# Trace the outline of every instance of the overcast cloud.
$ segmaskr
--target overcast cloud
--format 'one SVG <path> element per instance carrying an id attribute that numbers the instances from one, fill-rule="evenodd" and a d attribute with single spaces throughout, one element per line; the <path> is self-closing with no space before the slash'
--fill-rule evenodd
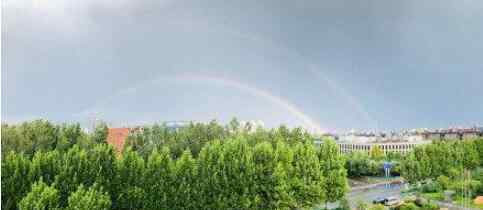
<path id="1" fill-rule="evenodd" d="M 2 4 L 2 122 L 15 122 L 42 117 L 59 122 L 72 121 L 87 122 L 92 115 L 117 125 L 172 120 L 208 121 L 215 118 L 223 122 L 235 116 L 243 120 L 263 120 L 267 126 L 285 124 L 329 131 L 355 129 L 395 129 L 421 127 L 469 126 L 483 123 L 483 2 L 479 0 L 389 1 L 385 0 L 361 1 L 239 1 L 69 0 L 4 0 Z"/>

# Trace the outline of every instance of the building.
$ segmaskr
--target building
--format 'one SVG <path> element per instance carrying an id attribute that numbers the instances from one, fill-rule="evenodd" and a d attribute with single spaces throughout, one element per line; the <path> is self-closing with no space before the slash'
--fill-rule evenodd
<path id="1" fill-rule="evenodd" d="M 338 143 L 339 147 L 341 153 L 350 153 L 358 151 L 366 152 L 369 153 L 373 147 L 378 146 L 384 153 L 385 154 L 393 152 L 394 153 L 400 153 L 404 154 L 409 152 L 415 147 L 423 144 L 430 143 L 430 141 L 425 141 L 423 142 L 389 142 L 381 143 L 377 142 L 363 143 Z"/>
<path id="2" fill-rule="evenodd" d="M 125 141 L 131 131 L 131 129 L 129 128 L 109 128 L 108 131 L 107 143 L 113 146 L 116 151 L 116 152 L 121 153 L 124 147 Z"/>
<path id="3" fill-rule="evenodd" d="M 417 146 L 424 144 L 431 143 L 431 141 L 425 139 L 423 135 L 413 132 L 402 132 L 398 133 L 394 132 L 386 133 L 375 133 L 373 132 L 359 133 L 353 132 L 339 136 L 337 143 L 339 147 L 341 153 L 349 153 L 359 151 L 365 152 L 369 153 L 373 148 L 377 146 L 386 154 L 391 152 L 404 154 L 409 152 Z"/>
<path id="4" fill-rule="evenodd" d="M 352 131 L 346 134 L 341 135 L 336 138 L 341 152 L 344 153 L 348 153 L 356 151 L 361 151 L 368 152 L 377 145 L 386 153 L 390 152 L 403 153 L 407 153 L 417 146 L 430 143 L 433 141 L 456 140 L 476 139 L 479 138 L 483 139 L 483 127 L 475 127 L 468 128 L 459 128 L 437 129 L 415 129 L 398 132 L 383 133 L 367 132 L 358 132 Z"/>
<path id="5" fill-rule="evenodd" d="M 483 138 L 483 127 L 478 127 L 474 126 L 476 127 L 466 128 L 456 128 L 442 129 L 426 130 L 422 132 L 422 135 L 428 140 L 466 140 L 479 138 Z"/>

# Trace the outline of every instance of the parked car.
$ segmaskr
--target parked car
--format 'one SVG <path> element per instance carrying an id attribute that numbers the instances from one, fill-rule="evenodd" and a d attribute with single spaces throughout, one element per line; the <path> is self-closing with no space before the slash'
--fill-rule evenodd
<path id="1" fill-rule="evenodd" d="M 385 204 L 386 202 L 386 198 L 380 197 L 377 198 L 373 200 L 373 204 Z"/>
<path id="2" fill-rule="evenodd" d="M 385 202 L 384 205 L 388 206 L 392 206 L 400 204 L 400 202 L 401 202 L 399 198 L 395 197 L 388 197 Z"/>

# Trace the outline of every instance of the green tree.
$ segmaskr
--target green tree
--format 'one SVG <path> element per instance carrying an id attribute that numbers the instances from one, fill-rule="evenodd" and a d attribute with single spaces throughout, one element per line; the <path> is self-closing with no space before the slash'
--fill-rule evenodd
<path id="1" fill-rule="evenodd" d="M 54 186 L 59 190 L 60 194 L 60 202 L 63 207 L 67 205 L 67 200 L 70 193 L 75 191 L 80 184 L 87 186 L 89 186 L 93 184 L 95 180 L 95 176 L 93 174 L 93 168 L 89 159 L 88 154 L 85 150 L 82 149 L 76 145 L 69 149 L 64 156 L 61 165 L 59 174 L 55 178 Z"/>
<path id="2" fill-rule="evenodd" d="M 369 167 L 370 161 L 369 157 L 366 153 L 358 151 L 352 153 L 347 156 L 346 160 L 346 168 L 349 176 L 352 177 L 359 177 L 365 175 L 369 175 Z"/>
<path id="3" fill-rule="evenodd" d="M 57 190 L 53 187 L 47 185 L 41 181 L 33 184 L 32 189 L 19 203 L 18 208 L 21 210 L 42 210 L 59 209 L 59 194 Z"/>
<path id="4" fill-rule="evenodd" d="M 370 150 L 369 153 L 371 158 L 375 160 L 382 160 L 384 157 L 384 153 L 382 149 L 377 145 L 373 145 Z"/>
<path id="5" fill-rule="evenodd" d="M 61 150 L 65 150 L 76 144 L 81 141 L 82 135 L 82 131 L 80 127 L 80 124 L 76 123 L 77 124 L 67 125 L 63 125 L 59 127 L 58 128 L 58 141 L 56 147 L 57 148 Z"/>
<path id="6" fill-rule="evenodd" d="M 21 153 L 16 153 L 12 151 L 7 154 L 5 158 L 2 158 L 1 183 L 2 209 L 15 209 L 16 205 L 20 200 L 30 189 L 31 180 L 29 179 L 30 167 L 30 161 Z"/>
<path id="7" fill-rule="evenodd" d="M 317 156 L 317 152 L 312 144 L 297 143 L 294 148 L 293 169 L 294 174 L 290 174 L 293 178 L 291 182 L 292 184 L 293 195 L 296 200 L 298 208 L 304 208 L 313 206 L 319 203 L 324 200 L 324 192 L 321 186 L 323 185 L 324 179 L 320 166 L 319 160 Z"/>
<path id="8" fill-rule="evenodd" d="M 59 173 L 62 163 L 62 157 L 56 149 L 52 151 L 44 152 L 40 151 L 35 153 L 31 163 L 31 168 L 29 172 L 29 176 L 31 181 L 37 181 L 41 179 L 48 185 L 52 184 L 55 180 L 55 176 Z"/>
<path id="9" fill-rule="evenodd" d="M 278 183 L 285 180 L 278 180 L 276 179 L 285 176 L 280 170 L 277 175 L 275 172 L 277 165 L 276 155 L 272 147 L 268 142 L 256 144 L 253 153 L 254 173 L 252 177 L 254 182 L 253 185 L 255 193 L 253 193 L 257 195 L 257 202 L 253 207 L 253 209 L 279 209 L 279 204 L 280 204 L 278 200 L 280 196 L 277 190 L 278 185 L 284 183 Z"/>
<path id="10" fill-rule="evenodd" d="M 145 201 L 145 197 L 144 182 L 143 176 L 145 168 L 144 167 L 144 160 L 134 151 L 129 148 L 127 148 L 124 152 L 121 158 L 118 160 L 116 170 L 116 190 L 113 194 L 114 199 L 113 205 L 115 209 L 142 209 Z"/>
<path id="11" fill-rule="evenodd" d="M 179 209 L 197 209 L 197 192 L 196 169 L 196 163 L 191 154 L 187 149 L 182 155 L 176 162 L 175 167 L 175 177 L 174 186 L 176 186 L 175 195 L 170 199 L 174 199 L 174 205 L 170 208 L 174 210 Z"/>
<path id="12" fill-rule="evenodd" d="M 105 143 L 107 142 L 108 130 L 109 130 L 107 124 L 105 123 L 99 123 L 101 124 L 97 125 L 95 129 L 92 137 L 94 142 L 97 143 Z"/>
<path id="13" fill-rule="evenodd" d="M 414 153 L 410 153 L 409 155 L 405 157 L 405 159 L 401 165 L 401 175 L 410 183 L 414 183 L 420 180 L 421 180 L 422 177 L 420 173 L 421 171 L 421 166 L 416 158 Z"/>
<path id="14" fill-rule="evenodd" d="M 174 191 L 174 166 L 171 158 L 169 149 L 166 147 L 159 153 L 155 149 L 149 157 L 147 162 L 145 174 L 146 198 L 146 204 L 145 202 L 146 209 L 150 209 L 154 210 L 161 209 L 170 209 L 171 196 L 175 196 Z"/>
<path id="15" fill-rule="evenodd" d="M 339 200 L 343 198 L 348 190 L 347 178 L 347 174 L 346 170 L 344 166 L 345 161 L 343 157 L 339 152 L 339 147 L 334 141 L 330 140 L 325 140 L 323 144 L 321 144 L 319 152 L 319 158 L 321 167 L 322 175 L 325 179 L 322 185 L 322 189 L 324 192 L 326 204 L 326 208 L 328 202 L 334 202 Z"/>
<path id="16" fill-rule="evenodd" d="M 110 145 L 106 144 L 99 144 L 89 151 L 88 156 L 89 163 L 91 168 L 90 172 L 92 181 L 96 182 L 99 186 L 103 187 L 103 189 L 109 193 L 111 193 L 115 190 L 113 184 L 114 186 L 114 181 L 116 177 L 116 160 L 114 148 Z"/>
<path id="17" fill-rule="evenodd" d="M 111 202 L 110 197 L 107 192 L 101 192 L 103 191 L 98 189 L 96 184 L 91 187 L 87 189 L 81 184 L 76 191 L 71 194 L 68 199 L 68 205 L 66 210 L 109 210 L 111 206 Z"/>

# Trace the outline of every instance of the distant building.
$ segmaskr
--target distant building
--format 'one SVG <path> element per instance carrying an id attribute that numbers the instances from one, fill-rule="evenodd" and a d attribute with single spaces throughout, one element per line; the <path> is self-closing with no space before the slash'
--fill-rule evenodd
<path id="1" fill-rule="evenodd" d="M 363 132 L 359 133 L 352 131 L 337 137 L 337 142 L 342 153 L 348 153 L 358 151 L 368 152 L 376 145 L 384 151 L 384 153 L 393 152 L 402 153 L 406 153 L 412 150 L 415 146 L 431 143 L 432 141 L 459 140 L 483 138 L 483 127 L 472 127 L 470 128 L 460 128 L 438 129 L 416 129 L 403 131 L 398 133 L 395 132 L 387 133 Z"/>
<path id="2" fill-rule="evenodd" d="M 398 153 L 407 153 L 411 151 L 416 146 L 424 144 L 431 143 L 431 141 L 425 140 L 423 136 L 419 134 L 410 132 L 405 132 L 397 133 L 393 132 L 389 133 L 375 133 L 371 132 L 367 133 L 361 133 L 351 132 L 344 135 L 339 136 L 337 143 L 339 147 L 341 153 L 350 153 L 360 151 L 369 153 L 373 147 L 377 146 L 386 154 L 391 152 Z"/>
<path id="3" fill-rule="evenodd" d="M 380 143 L 376 142 L 368 143 L 338 143 L 339 147 L 341 153 L 350 153 L 360 151 L 369 153 L 371 149 L 377 145 L 384 153 L 385 154 L 393 152 L 396 153 L 400 153 L 404 154 L 409 152 L 414 148 L 417 146 L 424 144 L 430 143 L 430 141 L 424 141 L 422 142 L 414 143 L 406 142 L 396 142 Z"/>
<path id="4" fill-rule="evenodd" d="M 466 140 L 470 139 L 483 138 L 483 127 L 472 127 L 470 128 L 456 128 L 442 129 L 426 130 L 421 133 L 427 141 L 428 140 Z"/>
<path id="5" fill-rule="evenodd" d="M 113 146 L 116 151 L 116 152 L 121 153 L 124 147 L 125 141 L 129 134 L 131 130 L 130 128 L 109 128 L 108 132 L 107 143 Z"/>

